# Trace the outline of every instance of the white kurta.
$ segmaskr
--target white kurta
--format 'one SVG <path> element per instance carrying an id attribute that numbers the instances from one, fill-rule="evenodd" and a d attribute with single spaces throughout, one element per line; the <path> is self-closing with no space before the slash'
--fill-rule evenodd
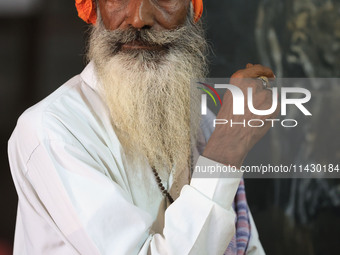
<path id="1" fill-rule="evenodd" d="M 134 165 L 127 161 L 110 122 L 110 115 L 106 106 L 97 92 L 97 79 L 91 62 L 81 74 L 73 78 L 45 99 L 23 113 L 9 141 L 9 157 L 12 174 L 19 198 L 14 253 L 19 255 L 82 254 L 87 255 L 112 254 L 223 254 L 235 232 L 235 214 L 231 206 L 239 183 L 239 179 L 192 179 L 190 185 L 184 186 L 179 197 L 174 203 L 167 208 L 148 165 Z M 251 217 L 251 238 L 247 254 L 263 254 L 255 226 Z M 209 159 L 200 157 L 197 164 L 209 164 Z M 164 183 L 167 189 L 172 185 L 170 176 L 169 183 Z"/>

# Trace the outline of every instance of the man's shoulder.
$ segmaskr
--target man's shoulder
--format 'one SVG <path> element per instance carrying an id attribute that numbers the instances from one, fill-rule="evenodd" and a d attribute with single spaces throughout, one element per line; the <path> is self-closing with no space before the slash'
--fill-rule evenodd
<path id="1" fill-rule="evenodd" d="M 57 89 L 39 102 L 25 110 L 18 119 L 17 124 L 15 129 L 27 128 L 32 126 L 36 127 L 41 126 L 44 119 L 49 113 L 54 110 L 51 110 L 62 101 L 70 97 L 75 91 L 77 86 L 80 86 L 81 82 L 79 75 L 77 75 L 62 85 Z"/>
<path id="2" fill-rule="evenodd" d="M 9 145 L 20 147 L 20 150 L 24 149 L 28 153 L 32 151 L 44 140 L 67 139 L 66 133 L 70 132 L 69 127 L 76 123 L 76 119 L 87 119 L 83 115 L 91 111 L 87 109 L 86 97 L 90 94 L 95 94 L 91 88 L 85 84 L 80 75 L 77 75 L 69 80 L 48 96 L 22 113 L 18 120 L 14 130 L 9 141 Z M 76 130 L 77 126 L 72 128 Z"/>

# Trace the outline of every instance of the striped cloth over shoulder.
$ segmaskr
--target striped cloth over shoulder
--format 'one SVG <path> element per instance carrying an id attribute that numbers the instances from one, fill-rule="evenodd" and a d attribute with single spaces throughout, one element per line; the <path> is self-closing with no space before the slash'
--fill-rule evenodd
<path id="1" fill-rule="evenodd" d="M 233 204 L 234 209 L 236 214 L 236 218 L 235 223 L 236 232 L 224 254 L 225 255 L 241 255 L 246 254 L 246 249 L 247 251 L 248 244 L 250 237 L 250 226 L 249 211 L 245 191 L 244 181 L 245 180 L 241 179 Z"/>

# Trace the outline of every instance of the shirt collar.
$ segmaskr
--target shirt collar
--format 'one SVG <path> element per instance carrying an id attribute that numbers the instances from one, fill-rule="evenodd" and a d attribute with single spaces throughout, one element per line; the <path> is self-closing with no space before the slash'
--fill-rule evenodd
<path id="1" fill-rule="evenodd" d="M 81 73 L 80 75 L 82 80 L 94 90 L 97 91 L 98 89 L 98 79 L 95 71 L 95 67 L 93 61 L 90 61 L 89 63 Z"/>

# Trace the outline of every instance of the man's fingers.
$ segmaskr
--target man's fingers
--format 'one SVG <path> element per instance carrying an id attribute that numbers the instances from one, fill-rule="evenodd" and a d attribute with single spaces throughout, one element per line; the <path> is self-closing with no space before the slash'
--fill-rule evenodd
<path id="1" fill-rule="evenodd" d="M 249 63 L 246 65 L 246 68 L 251 68 L 249 67 L 255 66 L 253 64 Z"/>
<path id="2" fill-rule="evenodd" d="M 273 72 L 270 68 L 260 65 L 256 65 L 248 64 L 247 65 L 246 69 L 243 69 L 236 72 L 231 78 L 256 78 L 261 76 L 265 76 L 269 78 L 275 78 L 275 76 Z"/>
<path id="3" fill-rule="evenodd" d="M 251 68 L 255 71 L 253 72 L 256 73 L 257 77 L 261 76 L 265 76 L 269 78 L 275 78 L 275 76 L 272 70 L 268 67 L 267 67 L 260 65 L 255 65 Z"/>

